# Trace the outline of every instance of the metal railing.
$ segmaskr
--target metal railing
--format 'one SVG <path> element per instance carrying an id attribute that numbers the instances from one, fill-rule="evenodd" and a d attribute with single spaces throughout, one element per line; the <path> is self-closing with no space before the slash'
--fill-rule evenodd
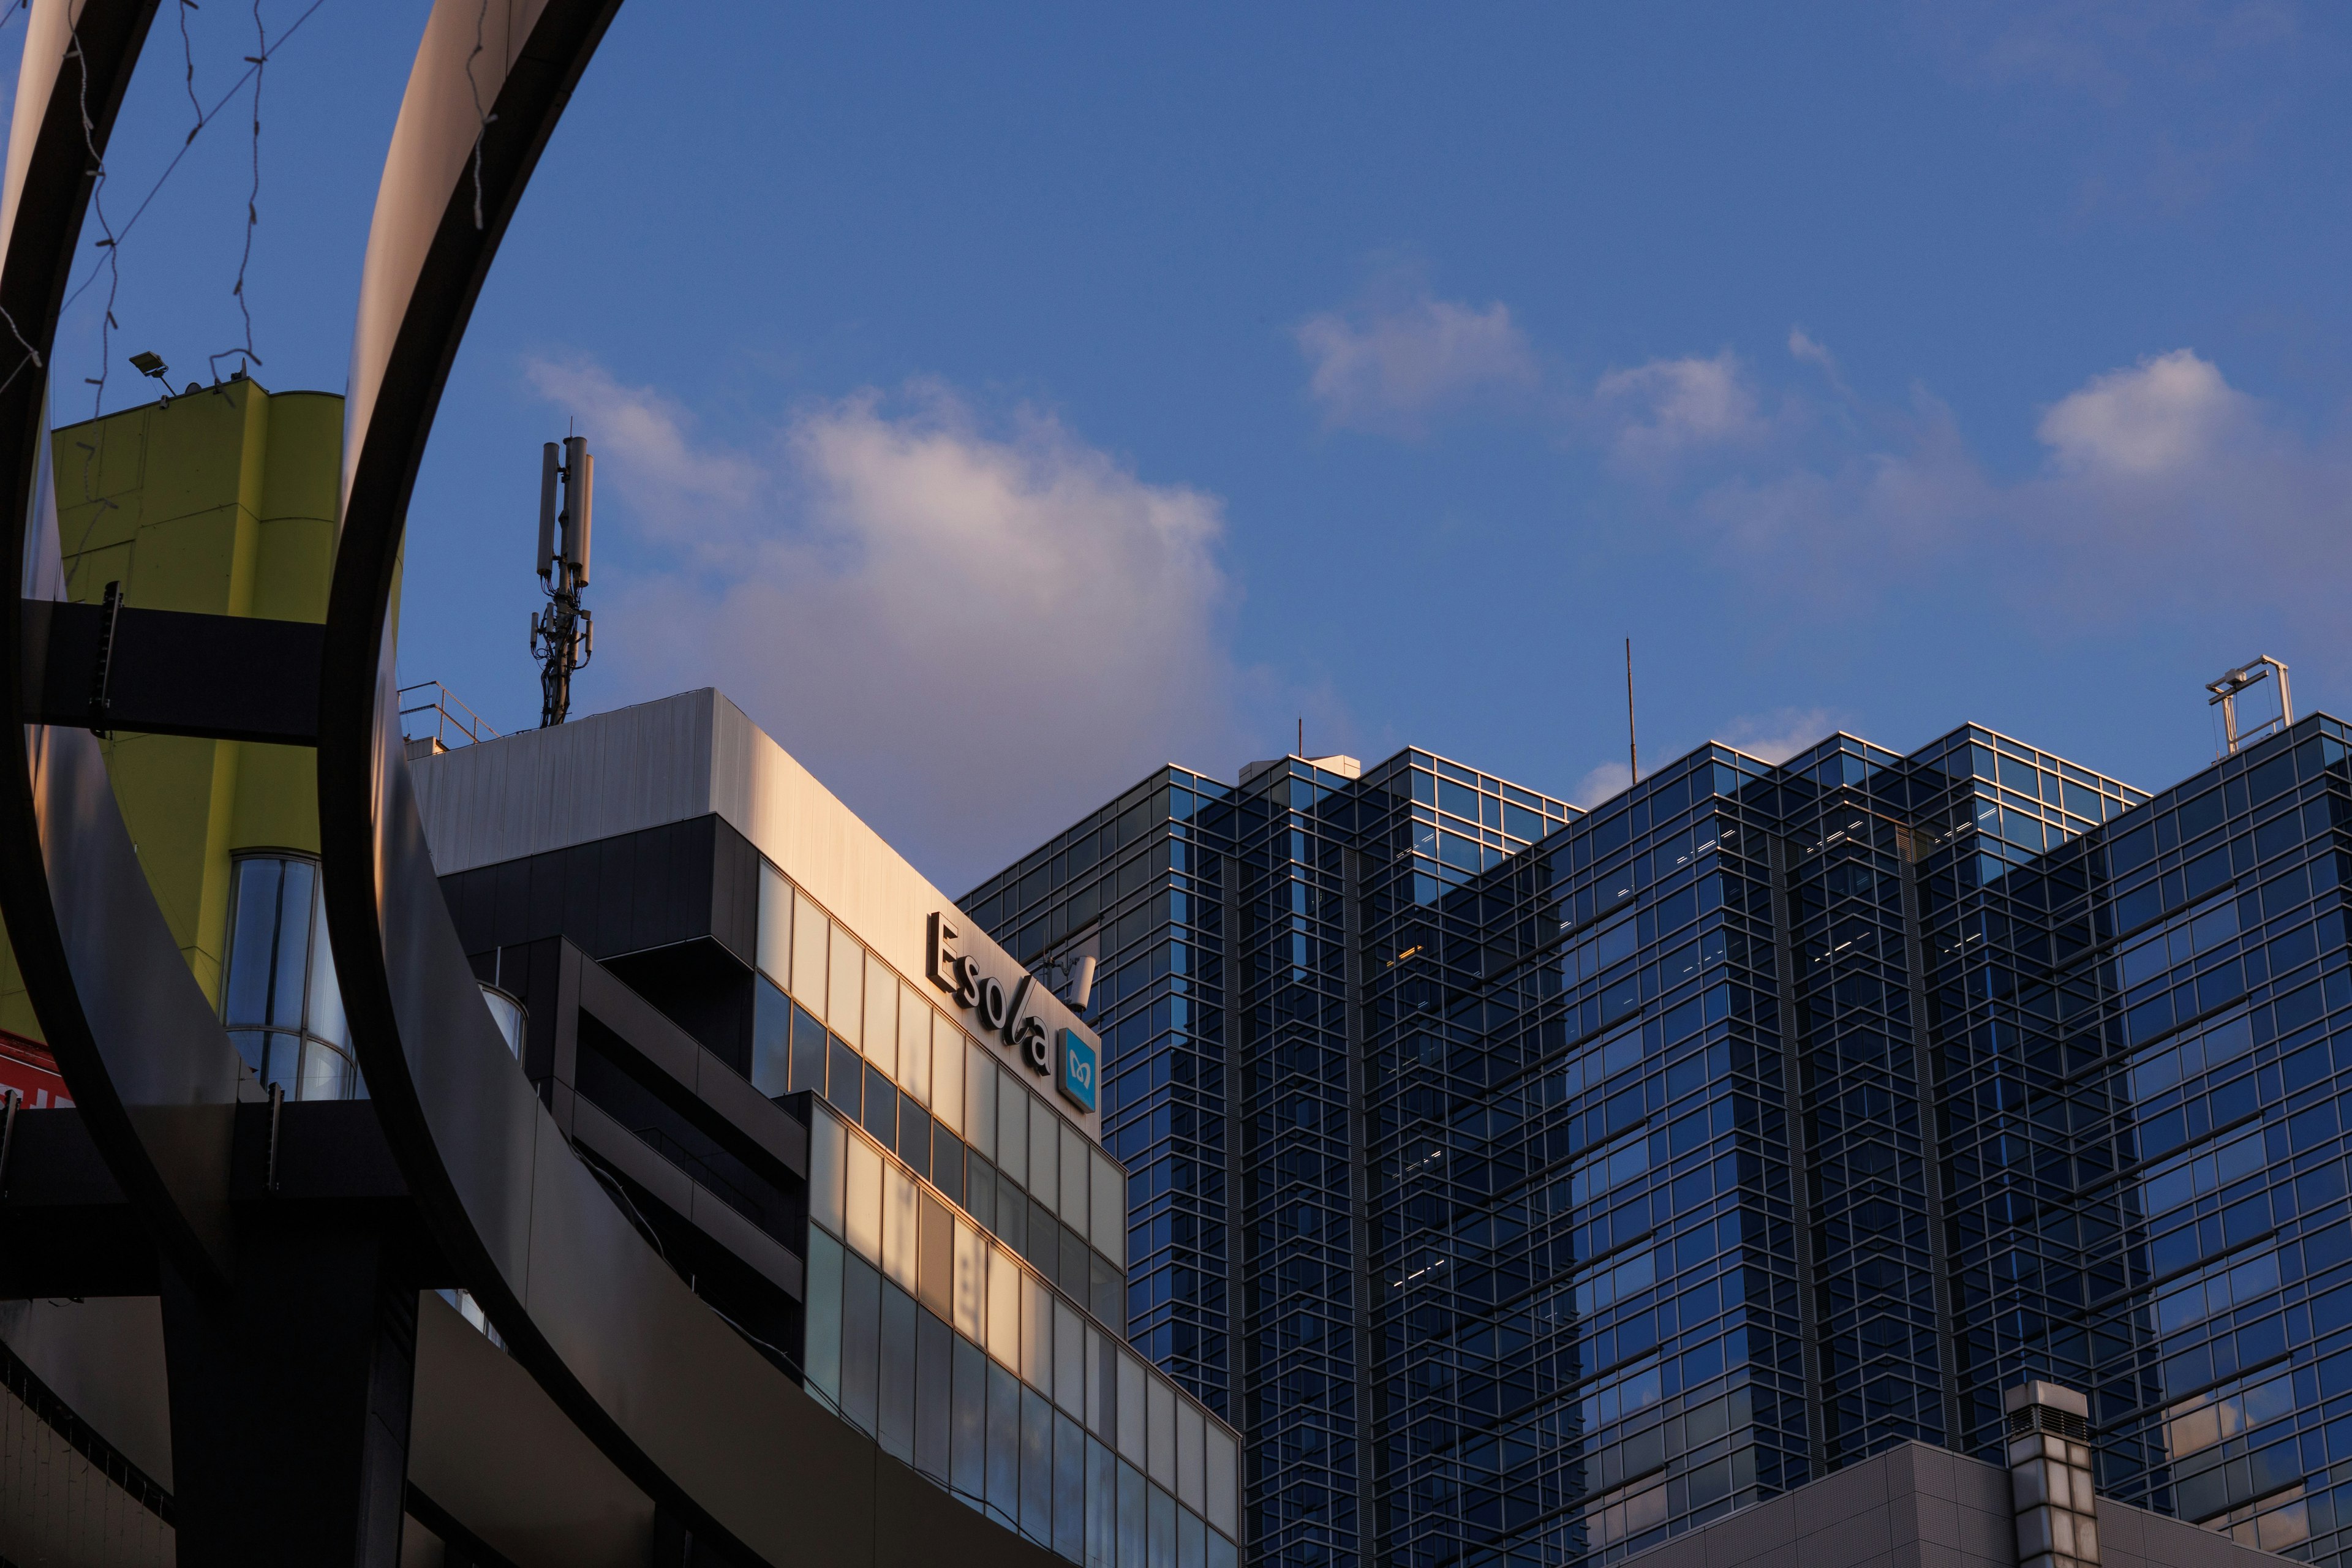
<path id="1" fill-rule="evenodd" d="M 429 680 L 397 689 L 403 738 L 410 743 L 412 756 L 420 743 L 429 742 L 429 750 L 436 752 L 499 736 L 501 732 L 491 726 L 438 680 Z"/>

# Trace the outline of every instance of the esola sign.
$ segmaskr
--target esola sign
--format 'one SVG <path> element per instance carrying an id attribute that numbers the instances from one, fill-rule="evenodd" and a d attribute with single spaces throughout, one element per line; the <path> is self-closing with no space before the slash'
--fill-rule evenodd
<path id="1" fill-rule="evenodd" d="M 1057 1054 L 1060 1058 L 1056 1085 L 1063 1096 L 1089 1113 L 1095 1109 L 1099 1062 L 1095 1046 L 1074 1029 L 1051 1030 L 1033 1005 L 1041 990 L 1033 975 L 1024 973 L 1009 997 L 1001 981 L 984 973 L 975 959 L 956 950 L 959 928 L 943 913 L 932 913 L 928 921 L 927 971 L 931 983 L 952 996 L 958 1005 L 974 1016 L 981 1033 L 997 1035 L 1030 1069 L 1041 1076 L 1055 1073 Z"/>

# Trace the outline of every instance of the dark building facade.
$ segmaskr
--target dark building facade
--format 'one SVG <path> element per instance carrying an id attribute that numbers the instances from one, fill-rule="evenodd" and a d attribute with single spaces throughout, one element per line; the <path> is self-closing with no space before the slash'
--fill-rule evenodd
<path id="1" fill-rule="evenodd" d="M 2352 1458 L 2352 1245 L 2336 1101 L 2352 1084 L 2338 833 L 2352 801 L 2342 725 L 2322 715 L 2251 745 L 2158 796 L 1972 726 L 1903 756 L 1841 734 L 1777 766 L 1713 745 L 1586 813 L 1410 751 L 1365 772 L 1298 758 L 1253 766 L 1235 787 L 1170 769 L 976 889 L 963 904 L 1025 963 L 1098 952 L 1108 1143 L 1130 1168 L 1129 1321 L 1136 1343 L 1244 1432 L 1251 1556 L 1286 1563 L 1608 1562 L 1908 1441 L 1999 1459 L 2004 1388 L 2033 1376 L 2090 1391 L 2102 1490 L 2315 1562 L 2336 1556 L 2331 1468 Z"/>

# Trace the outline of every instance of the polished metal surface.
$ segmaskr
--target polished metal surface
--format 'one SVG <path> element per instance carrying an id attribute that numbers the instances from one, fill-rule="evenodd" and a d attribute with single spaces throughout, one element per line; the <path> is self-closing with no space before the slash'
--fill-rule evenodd
<path id="1" fill-rule="evenodd" d="M 37 1016 L 110 1173 L 153 1228 L 165 1257 L 188 1279 L 217 1284 L 227 1272 L 227 1165 L 238 1061 L 180 954 L 150 890 L 111 795 L 98 742 L 87 731 L 25 724 L 26 595 L 51 596 L 56 550 L 54 499 L 45 481 L 47 361 L 100 157 L 155 9 L 154 0 L 38 0 L 28 17 L 1 219 L 0 302 L 13 329 L 0 357 L 14 372 L 0 389 L 0 497 L 17 581 L 0 599 L 0 685 L 15 708 L 0 761 L 0 910 Z"/>

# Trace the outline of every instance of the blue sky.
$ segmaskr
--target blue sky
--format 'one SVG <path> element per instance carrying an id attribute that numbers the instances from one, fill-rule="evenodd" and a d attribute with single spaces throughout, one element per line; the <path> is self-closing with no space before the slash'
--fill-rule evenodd
<path id="1" fill-rule="evenodd" d="M 1558 6 L 751 6 L 628 5 L 552 143 L 478 309 L 413 509 L 403 671 L 444 679 L 503 728 L 536 721 L 536 679 L 524 649 L 538 444 L 576 420 L 599 450 L 598 659 L 579 681 L 583 710 L 716 683 L 945 884 L 961 888 L 1164 760 L 1222 773 L 1293 742 L 1373 758 L 1415 743 L 1571 798 L 1607 793 L 1624 753 L 1621 639 L 1634 637 L 1644 755 L 1662 760 L 1714 736 L 1773 754 L 1840 726 L 1902 748 L 1975 720 L 2152 788 L 2210 759 L 2202 681 L 2263 651 L 2292 662 L 2301 705 L 2347 710 L 2345 568 L 2352 563 L 2352 207 L 2344 121 L 2352 13 L 2285 4 Z M 249 300 L 265 385 L 340 388 L 375 175 L 425 7 L 326 0 L 267 68 Z M 235 104 L 204 132 L 122 247 L 107 407 L 142 395 L 121 356 L 153 347 L 184 377 L 244 334 L 234 298 L 253 144 Z M 110 212 L 136 206 L 193 121 L 168 4 L 110 162 Z M 251 13 L 222 1 L 186 11 L 199 102 L 217 99 L 256 51 Z M 62 416 L 89 408 L 105 276 L 70 311 L 52 383 Z M 309 0 L 262 0 L 275 38 Z"/>

